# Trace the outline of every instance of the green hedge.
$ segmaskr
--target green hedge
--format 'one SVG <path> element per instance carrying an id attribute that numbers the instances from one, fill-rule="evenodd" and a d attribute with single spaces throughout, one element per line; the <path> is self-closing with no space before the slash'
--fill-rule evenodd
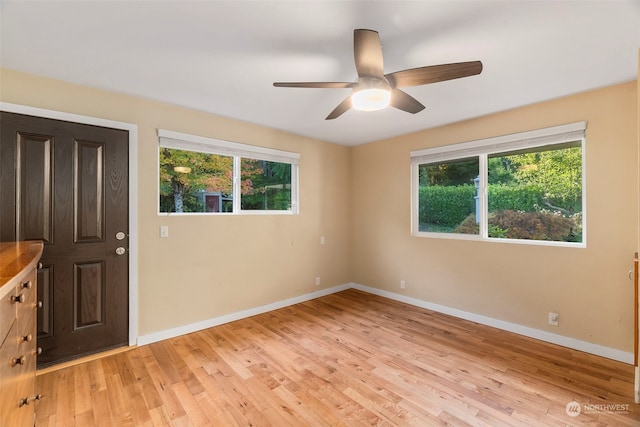
<path id="1" fill-rule="evenodd" d="M 473 185 L 462 185 L 458 186 L 427 186 L 419 188 L 419 223 L 425 223 L 436 224 L 444 226 L 455 226 L 461 223 L 470 215 L 475 213 L 475 200 L 476 190 Z M 491 207 L 491 211 L 510 210 L 530 212 L 535 212 L 535 205 L 542 206 L 544 192 L 540 187 L 533 185 L 510 186 L 506 185 L 490 185 L 488 190 Z"/>
<path id="2" fill-rule="evenodd" d="M 475 198 L 476 191 L 473 185 L 462 185 L 460 186 L 436 186 L 420 187 L 419 192 L 419 222 L 437 224 L 447 226 L 454 226 L 461 223 L 467 216 L 475 212 Z"/>
<path id="3" fill-rule="evenodd" d="M 532 212 L 536 211 L 535 206 L 543 207 L 543 203 L 544 193 L 543 189 L 535 185 L 520 185 L 514 186 L 493 184 L 488 187 L 490 210 L 491 212 L 506 210 L 511 210 L 527 212 Z"/>

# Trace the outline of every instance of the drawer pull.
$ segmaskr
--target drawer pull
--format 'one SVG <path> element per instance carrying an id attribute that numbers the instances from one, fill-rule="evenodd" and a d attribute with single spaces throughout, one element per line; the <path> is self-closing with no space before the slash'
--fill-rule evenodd
<path id="1" fill-rule="evenodd" d="M 10 366 L 13 367 L 14 367 L 18 365 L 25 365 L 26 363 L 26 357 L 23 355 L 16 358 L 12 358 L 10 362 Z"/>
<path id="2" fill-rule="evenodd" d="M 18 294 L 20 295 L 15 295 L 11 297 L 11 302 L 14 303 L 24 303 L 25 299 L 25 295 L 23 294 Z"/>
<path id="3" fill-rule="evenodd" d="M 21 339 L 22 342 L 31 342 L 33 338 L 32 334 L 27 334 L 29 335 L 22 336 Z"/>
<path id="4" fill-rule="evenodd" d="M 29 405 L 31 401 L 37 401 L 41 400 L 44 396 L 41 394 L 37 394 L 35 395 L 30 397 L 20 398 L 18 406 L 21 407 Z"/>
<path id="5" fill-rule="evenodd" d="M 34 303 L 34 309 L 36 309 L 36 310 L 40 308 L 42 308 L 43 304 L 42 301 L 37 301 L 39 302 Z"/>
<path id="6" fill-rule="evenodd" d="M 37 347 L 33 352 L 34 355 L 38 355 L 42 354 L 42 350 L 43 351 L 41 347 Z"/>
<path id="7" fill-rule="evenodd" d="M 31 289 L 32 287 L 32 283 L 31 281 L 27 281 L 27 282 L 22 283 L 21 288 L 24 289 Z"/>

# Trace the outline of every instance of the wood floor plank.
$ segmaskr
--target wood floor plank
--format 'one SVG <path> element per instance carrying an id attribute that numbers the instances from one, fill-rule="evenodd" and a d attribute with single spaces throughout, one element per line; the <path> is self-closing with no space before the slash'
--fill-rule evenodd
<path id="1" fill-rule="evenodd" d="M 604 426 L 640 426 L 640 408 L 633 403 L 633 366 L 532 339 L 351 289 L 346 291 L 172 339 L 37 375 L 37 388 L 46 397 L 37 404 L 37 427 L 174 426 L 349 426 L 561 426 L 581 424 Z M 567 415 L 566 404 L 576 400 L 583 411 L 575 418 Z"/>

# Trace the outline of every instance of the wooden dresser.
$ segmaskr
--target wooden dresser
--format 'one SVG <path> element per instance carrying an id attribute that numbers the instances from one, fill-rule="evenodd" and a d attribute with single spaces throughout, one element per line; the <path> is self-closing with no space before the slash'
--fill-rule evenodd
<path id="1" fill-rule="evenodd" d="M 38 303 L 36 297 L 37 267 L 43 248 L 42 242 L 26 241 L 22 242 L 0 242 L 0 412 L 0 426 L 20 427 L 25 426 L 33 427 L 35 423 L 35 402 L 41 398 L 35 391 L 35 380 L 36 358 L 38 352 L 36 345 L 36 324 Z"/>

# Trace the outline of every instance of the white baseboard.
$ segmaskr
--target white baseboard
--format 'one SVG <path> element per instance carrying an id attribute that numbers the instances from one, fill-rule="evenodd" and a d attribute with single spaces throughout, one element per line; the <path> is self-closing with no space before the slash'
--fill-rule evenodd
<path id="1" fill-rule="evenodd" d="M 633 353 L 620 350 L 548 332 L 493 318 L 421 300 L 355 283 L 351 283 L 350 287 L 359 290 L 430 310 L 511 332 L 555 344 L 629 364 L 633 364 Z"/>
<path id="2" fill-rule="evenodd" d="M 321 290 L 314 292 L 265 305 L 225 315 L 202 321 L 144 335 L 138 337 L 137 341 L 137 345 L 141 346 L 167 339 L 209 328 L 271 311 L 307 301 L 338 292 L 351 288 L 351 284 L 347 284 Z"/>
<path id="3" fill-rule="evenodd" d="M 174 328 L 139 336 L 137 340 L 137 345 L 141 346 L 227 323 L 321 297 L 352 288 L 376 295 L 459 318 L 555 344 L 629 364 L 633 364 L 633 353 L 623 351 L 556 334 L 477 314 L 386 291 L 355 283 L 348 283 L 342 285 L 257 307 Z"/>

